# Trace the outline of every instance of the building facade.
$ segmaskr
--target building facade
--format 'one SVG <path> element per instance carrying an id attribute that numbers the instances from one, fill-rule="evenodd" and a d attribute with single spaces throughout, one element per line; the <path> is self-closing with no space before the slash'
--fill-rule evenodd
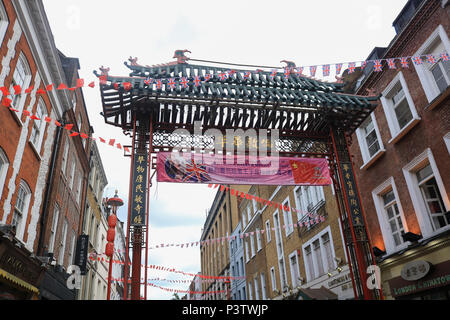
<path id="1" fill-rule="evenodd" d="M 96 142 L 92 140 L 92 150 L 90 158 L 90 165 L 91 169 L 89 177 L 89 182 L 87 194 L 86 211 L 83 222 L 83 233 L 89 236 L 88 254 L 97 257 L 104 258 L 99 261 L 95 259 L 94 260 L 88 259 L 87 273 L 82 280 L 82 284 L 78 299 L 83 300 L 105 300 L 107 293 L 107 281 L 109 265 L 102 255 L 105 251 L 106 242 L 106 234 L 108 229 L 107 214 L 107 209 L 103 201 L 103 192 L 108 182 L 104 170 Z"/>
<path id="2" fill-rule="evenodd" d="M 232 300 L 247 300 L 246 290 L 245 271 L 244 258 L 245 260 L 244 251 L 244 242 L 241 237 L 242 233 L 241 222 L 239 222 L 236 227 L 233 231 L 231 235 L 230 245 L 229 243 L 230 252 L 231 280 L 231 290 L 230 294 Z"/>
<path id="3" fill-rule="evenodd" d="M 113 259 L 117 261 L 125 261 L 126 244 L 126 240 L 124 228 L 124 223 L 118 219 L 115 229 L 114 254 Z M 124 294 L 124 286 L 123 281 L 116 281 L 111 284 L 111 300 L 123 300 Z M 118 279 L 124 279 L 125 277 L 124 269 L 125 269 L 123 264 L 112 263 L 112 277 Z"/>
<path id="4" fill-rule="evenodd" d="M 380 96 L 380 101 L 377 107 L 353 135 L 350 151 L 354 156 L 354 165 L 366 214 L 369 232 L 381 272 L 381 288 L 386 299 L 449 299 L 450 289 L 450 203 L 449 199 L 450 185 L 450 98 L 450 62 L 441 54 L 450 53 L 450 15 L 449 1 L 415 1 L 409 0 L 393 23 L 397 34 L 387 48 L 377 48 L 372 53 L 383 59 L 408 56 L 422 56 L 421 63 L 413 63 L 410 59 L 407 69 L 396 60 L 395 69 L 384 66 L 382 72 L 373 72 L 373 65 L 369 64 L 356 84 L 355 89 L 356 94 L 366 94 L 371 91 Z"/>
<path id="5" fill-rule="evenodd" d="M 296 299 L 303 292 L 309 292 L 322 291 L 331 298 L 342 299 L 350 299 L 354 298 L 347 256 L 342 234 L 339 213 L 335 196 L 332 186 L 252 186 L 249 193 L 254 196 L 253 199 L 245 199 L 239 206 L 241 220 L 243 227 L 245 254 L 245 264 L 248 300 L 281 299 Z M 282 204 L 283 209 L 268 205 L 261 201 L 261 198 Z M 316 222 L 316 216 L 322 216 L 324 221 Z"/>
<path id="6" fill-rule="evenodd" d="M 47 297 L 40 287 L 40 283 L 46 280 L 46 275 L 53 266 L 48 266 L 45 270 L 40 266 L 47 260 L 35 258 L 44 254 L 39 247 L 43 236 L 42 209 L 46 200 L 45 192 L 51 170 L 52 156 L 54 152 L 55 138 L 58 134 L 55 125 L 44 121 L 45 116 L 55 119 L 62 120 L 64 114 L 70 107 L 70 96 L 65 90 L 51 91 L 46 94 L 37 94 L 38 89 L 45 89 L 48 84 L 66 82 L 59 52 L 55 46 L 42 1 L 0 1 L 0 82 L 3 89 L 0 94 L 3 102 L 7 98 L 11 100 L 11 108 L 1 107 L 0 112 L 1 123 L 0 130 L 0 225 L 7 236 L 2 238 L 0 252 L 0 273 L 1 291 L 8 299 L 23 298 L 43 298 Z M 33 120 L 24 113 L 35 116 L 39 119 Z M 18 287 L 11 278 L 23 285 Z M 28 93 L 24 92 L 28 87 L 32 91 Z M 7 90 L 11 95 L 5 96 Z"/>
<path id="7" fill-rule="evenodd" d="M 201 241 L 205 241 L 208 243 L 200 245 L 201 255 L 201 273 L 204 275 L 225 277 L 230 275 L 230 263 L 228 238 L 232 233 L 238 222 L 238 198 L 232 197 L 227 193 L 218 191 L 216 195 L 211 208 L 208 213 L 202 232 Z M 208 291 L 217 293 L 208 293 L 203 296 L 203 300 L 223 300 L 227 299 L 227 284 L 223 281 L 204 281 L 202 284 L 202 292 Z M 236 186 L 237 190 L 246 191 L 248 186 Z M 211 241 L 218 238 L 222 241 Z"/>

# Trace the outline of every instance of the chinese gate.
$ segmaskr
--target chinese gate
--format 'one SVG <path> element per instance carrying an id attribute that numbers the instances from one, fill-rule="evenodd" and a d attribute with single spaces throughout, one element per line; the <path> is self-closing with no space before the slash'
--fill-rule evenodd
<path id="1" fill-rule="evenodd" d="M 132 141 L 127 240 L 125 271 L 126 278 L 129 258 L 128 250 L 132 249 L 131 299 L 140 299 L 141 250 L 145 247 L 145 265 L 147 260 L 150 169 L 153 154 L 163 151 L 170 151 L 175 147 L 211 151 L 218 142 L 212 137 L 194 135 L 194 122 L 200 122 L 202 129 L 218 129 L 225 135 L 225 129 L 264 129 L 270 134 L 271 130 L 278 130 L 279 136 L 274 147 L 280 156 L 326 158 L 335 189 L 353 285 L 354 294 L 357 299 L 382 299 L 381 289 L 368 289 L 366 268 L 375 263 L 348 146 L 348 137 L 364 120 L 376 106 L 377 97 L 348 95 L 343 92 L 343 84 L 322 82 L 293 72 L 294 64 L 289 61 L 284 73 L 275 73 L 258 69 L 254 72 L 202 65 L 187 64 L 187 60 L 194 60 L 183 55 L 187 50 L 177 50 L 174 57 L 178 61 L 152 66 L 137 65 L 137 57 L 124 64 L 132 71 L 126 78 L 108 75 L 109 69 L 101 68 L 101 74 L 94 72 L 100 79 L 100 87 L 105 123 L 123 128 L 124 134 L 131 135 Z M 174 130 L 183 128 L 189 132 L 189 136 L 182 136 Z M 128 282 L 124 281 L 126 294 Z M 147 267 L 145 273 L 145 284 L 147 280 Z"/>

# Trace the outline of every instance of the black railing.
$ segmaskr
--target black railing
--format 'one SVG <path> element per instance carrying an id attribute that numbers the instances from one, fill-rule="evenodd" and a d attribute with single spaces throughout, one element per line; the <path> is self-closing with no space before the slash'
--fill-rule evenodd
<path id="1" fill-rule="evenodd" d="M 316 218 L 321 216 L 325 218 L 328 214 L 327 213 L 325 204 L 325 200 L 322 199 L 314 205 L 309 205 L 307 208 L 308 213 L 303 216 L 297 223 L 298 233 L 300 237 L 315 228 L 319 224 L 316 222 Z M 301 228 L 299 225 L 300 222 Z"/>

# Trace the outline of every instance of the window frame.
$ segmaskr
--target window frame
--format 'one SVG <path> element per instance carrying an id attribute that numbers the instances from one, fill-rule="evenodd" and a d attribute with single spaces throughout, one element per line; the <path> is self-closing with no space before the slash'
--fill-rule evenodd
<path id="1" fill-rule="evenodd" d="M 270 270 L 271 282 L 272 287 L 272 291 L 275 291 L 279 289 L 277 289 L 276 276 L 275 268 L 273 265 Z"/>
<path id="2" fill-rule="evenodd" d="M 23 233 L 25 229 L 26 219 L 27 221 L 29 208 L 32 193 L 30 188 L 28 184 L 23 180 L 21 180 L 19 184 L 19 188 L 17 190 L 17 195 L 13 210 L 11 224 L 12 224 L 14 220 L 14 216 L 16 215 L 16 210 L 18 210 L 20 214 L 21 215 L 19 224 L 16 227 L 16 235 L 18 239 L 22 239 L 23 237 Z M 23 205 L 22 211 L 20 211 L 17 207 L 16 208 L 19 195 L 20 189 L 24 190 L 24 194 Z"/>
<path id="3" fill-rule="evenodd" d="M 266 231 L 266 239 L 267 243 L 271 242 L 271 231 L 270 220 L 268 220 L 270 219 L 266 220 L 265 225 L 266 229 L 265 233 Z"/>
<path id="4" fill-rule="evenodd" d="M 289 260 L 289 265 L 291 273 L 291 278 L 292 288 L 296 288 L 297 286 L 301 285 L 300 280 L 299 278 L 301 277 L 299 265 L 298 255 L 297 254 L 297 250 L 295 250 L 288 256 Z M 293 266 L 291 262 L 292 257 L 295 257 L 296 267 L 297 265 L 296 269 L 297 270 L 293 270 Z M 294 275 L 295 271 L 299 272 L 298 273 L 298 278 L 295 278 Z"/>
<path id="5" fill-rule="evenodd" d="M 394 144 L 398 141 L 416 125 L 421 119 L 418 114 L 406 82 L 404 77 L 402 71 L 399 71 L 395 77 L 391 81 L 383 91 L 380 99 L 386 118 L 390 132 L 392 138 L 387 142 Z M 395 114 L 394 106 L 393 106 L 391 93 L 399 83 L 404 92 L 405 98 L 407 102 L 412 115 L 411 120 L 401 128 L 399 127 L 398 120 Z"/>
<path id="6" fill-rule="evenodd" d="M 24 53 L 20 52 L 18 57 L 17 62 L 13 70 L 11 70 L 12 75 L 10 87 L 10 92 L 14 92 L 13 86 L 18 84 L 22 87 L 22 91 L 18 99 L 17 103 L 11 104 L 14 108 L 18 110 L 18 112 L 13 112 L 16 116 L 20 123 L 23 124 L 21 117 L 22 113 L 24 109 L 26 99 L 28 95 L 24 94 L 24 90 L 28 88 L 31 82 L 32 76 L 30 65 Z M 15 83 L 14 74 L 19 64 L 19 63 L 24 66 L 24 78 L 23 83 L 19 84 L 20 83 Z M 14 102 L 16 96 L 14 94 L 11 99 Z"/>
<path id="7" fill-rule="evenodd" d="M 369 116 L 358 129 L 357 127 L 356 134 L 359 145 L 363 161 L 363 163 L 360 169 L 366 169 L 380 157 L 385 151 L 378 125 L 376 119 L 374 112 L 372 112 Z M 366 140 L 366 136 L 364 132 L 364 128 L 362 126 L 367 120 L 367 119 L 371 119 L 373 124 L 379 146 L 379 149 L 370 157 L 369 147 Z"/>
<path id="8" fill-rule="evenodd" d="M 2 198 L 2 195 L 3 189 L 6 183 L 6 178 L 9 166 L 9 160 L 6 153 L 4 151 L 0 146 L 0 198 Z"/>
<path id="9" fill-rule="evenodd" d="M 57 231 L 58 227 L 58 223 L 60 211 L 59 205 L 57 204 L 56 203 L 53 212 L 52 221 L 52 225 L 50 231 L 50 235 L 48 251 L 50 253 L 54 253 L 55 244 L 56 240 Z"/>
<path id="10" fill-rule="evenodd" d="M 408 246 L 408 242 L 406 241 L 399 245 L 396 245 L 391 232 L 390 226 L 387 220 L 387 217 L 383 200 L 383 195 L 392 190 L 394 194 L 396 203 L 397 205 L 403 226 L 404 232 L 408 232 L 408 228 L 407 221 L 405 217 L 404 212 L 396 186 L 395 181 L 393 177 L 390 177 L 382 183 L 372 191 L 372 196 L 374 203 L 379 225 L 381 230 L 382 236 L 384 241 L 386 254 L 390 254 L 402 250 Z"/>
<path id="11" fill-rule="evenodd" d="M 430 70 L 431 69 L 427 62 L 425 62 L 420 65 L 413 64 L 428 101 L 430 103 L 437 97 L 441 94 L 441 93 Z M 439 38 L 444 47 L 447 52 L 450 52 L 450 42 L 447 33 L 442 25 L 439 25 L 430 35 L 416 52 L 413 56 L 419 56 L 426 55 L 430 48 L 433 43 Z"/>
<path id="12" fill-rule="evenodd" d="M 9 25 L 9 18 L 6 11 L 2 1 L 0 1 L 0 43 L 3 43 L 4 38 L 6 34 L 7 29 Z"/>
<path id="13" fill-rule="evenodd" d="M 282 203 L 283 219 L 285 227 L 285 233 L 286 237 L 287 237 L 293 233 L 294 229 L 292 215 L 292 210 L 286 211 L 288 210 L 284 210 L 284 207 L 287 205 L 290 209 L 290 202 L 289 195 Z"/>
<path id="14" fill-rule="evenodd" d="M 442 228 L 435 230 L 434 229 L 429 216 L 428 211 L 423 200 L 416 176 L 416 172 L 422 168 L 428 163 L 430 164 L 437 185 L 446 210 L 450 211 L 450 202 L 438 168 L 435 161 L 433 154 L 429 147 L 406 165 L 402 169 L 413 205 L 423 237 L 422 241 L 429 237 L 430 237 L 450 229 L 450 224 Z"/>
<path id="15" fill-rule="evenodd" d="M 35 115 L 42 120 L 34 120 L 33 120 L 31 133 L 30 134 L 30 138 L 29 140 L 39 155 L 41 150 L 43 138 L 45 134 L 46 126 L 47 122 L 43 119 L 48 115 L 46 105 L 42 98 L 39 98 L 39 100 L 37 104 L 36 111 Z M 33 136 L 33 132 L 35 132 L 36 129 L 38 131 L 38 140 L 36 144 L 34 141 Z M 35 129 L 35 127 L 36 121 L 39 121 L 39 128 Z M 42 114 L 42 115 L 38 116 L 38 110 L 40 110 Z"/>

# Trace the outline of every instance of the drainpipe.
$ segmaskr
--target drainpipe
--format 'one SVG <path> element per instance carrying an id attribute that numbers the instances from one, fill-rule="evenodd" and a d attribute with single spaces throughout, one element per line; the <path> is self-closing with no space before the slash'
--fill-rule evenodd
<path id="1" fill-rule="evenodd" d="M 59 123 L 61 123 L 61 127 L 57 126 L 56 129 L 56 134 L 53 148 L 51 161 L 49 169 L 50 173 L 48 180 L 47 178 L 46 186 L 45 199 L 43 204 L 42 213 L 40 219 L 40 228 L 38 245 L 37 252 L 37 256 L 42 256 L 44 253 L 44 247 L 43 247 L 45 232 L 44 228 L 47 223 L 48 215 L 47 210 L 49 206 L 49 199 L 51 194 L 52 188 L 52 182 L 54 174 L 56 158 L 59 151 L 59 143 L 60 145 L 62 127 L 65 125 L 64 120 L 58 120 Z M 62 118 L 65 119 L 66 111 L 64 111 Z"/>

